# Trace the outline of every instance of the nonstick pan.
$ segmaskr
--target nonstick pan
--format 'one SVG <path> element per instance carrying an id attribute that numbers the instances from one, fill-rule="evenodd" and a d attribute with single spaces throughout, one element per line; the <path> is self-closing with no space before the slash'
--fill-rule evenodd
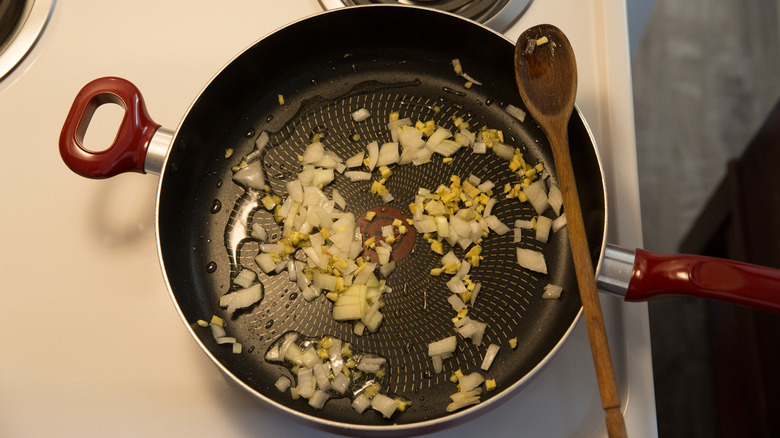
<path id="1" fill-rule="evenodd" d="M 233 167 L 252 150 L 263 131 L 271 135 L 261 159 L 272 192 L 286 197 L 285 183 L 298 175 L 301 154 L 314 137 L 344 159 L 364 149 L 369 141 L 389 142 L 388 117 L 394 110 L 413 120 L 434 120 L 437 125 L 453 128 L 453 117 L 460 117 L 475 128 L 486 126 L 504 131 L 505 142 L 522 150 L 528 162 L 542 163 L 553 183 L 556 178 L 549 145 L 538 126 L 528 117 L 523 123 L 506 111 L 508 105 L 525 108 L 514 85 L 513 43 L 494 31 L 451 14 L 416 7 L 373 5 L 327 12 L 293 23 L 263 38 L 235 57 L 210 81 L 190 107 L 176 131 L 160 128 L 148 115 L 139 91 L 123 78 L 101 78 L 85 86 L 75 100 L 62 131 L 59 151 L 72 170 L 87 177 L 103 178 L 127 171 L 160 173 L 156 224 L 161 264 L 174 304 L 202 348 L 234 382 L 283 412 L 312 425 L 349 434 L 415 434 L 459 423 L 508 397 L 532 377 L 552 356 L 577 321 L 581 308 L 565 233 L 554 233 L 545 245 L 528 238 L 514 244 L 512 234 L 488 236 L 483 243 L 484 262 L 470 273 L 483 287 L 468 316 L 488 324 L 482 346 L 460 341 L 453 357 L 444 361 L 442 373 L 433 372 L 427 344 L 455 334 L 445 278 L 429 275 L 440 259 L 420 236 L 407 236 L 405 253 L 387 282 L 393 291 L 385 295 L 384 320 L 377 332 L 357 337 L 350 324 L 332 320 L 330 302 L 322 296 L 309 303 L 286 275 L 265 275 L 253 261 L 260 247 L 248 234 L 253 222 L 265 225 L 273 240 L 280 237 L 272 216 L 261 207 L 257 195 L 232 182 Z M 330 335 L 352 344 L 356 350 L 385 356 L 390 366 L 382 382 L 388 392 L 411 401 L 411 407 L 387 420 L 375 410 L 357 414 L 349 397 L 333 397 L 319 410 L 274 388 L 279 375 L 294 378 L 289 369 L 264 359 L 272 343 L 291 330 L 312 338 Z M 352 182 L 339 176 L 324 191 L 339 190 L 347 202 L 347 210 L 359 218 L 372 208 L 382 220 L 412 216 L 408 206 L 419 188 L 449 184 L 450 176 L 490 178 L 498 188 L 517 179 L 504 160 L 491 153 L 477 155 L 462 150 L 450 164 L 438 158 L 423 166 L 397 166 L 387 185 L 395 199 L 387 204 L 369 191 L 371 181 Z M 605 250 L 606 197 L 597 150 L 583 116 L 576 109 L 569 125 L 570 144 L 593 261 L 600 261 Z M 455 371 L 478 372 L 487 345 L 494 343 L 503 347 L 485 377 L 496 380 L 496 390 L 483 391 L 480 404 L 451 413 L 444 410 L 457 388 L 450 378 Z M 108 101 L 125 106 L 126 113 L 114 144 L 104 152 L 89 152 L 80 145 L 93 111 Z M 228 318 L 218 304 L 220 297 L 236 288 L 231 282 L 241 267 L 255 270 L 266 292 L 259 303 Z M 240 355 L 215 341 L 211 331 L 197 324 L 217 314 L 225 319 L 227 332 L 244 346 Z M 517 246 L 544 252 L 549 274 L 537 274 L 520 267 L 515 259 Z M 506 224 L 537 215 L 529 204 L 499 201 L 493 211 Z M 616 278 L 600 279 L 614 289 L 629 275 L 633 254 L 609 248 Z M 457 58 L 468 75 L 482 84 L 467 88 L 451 62 Z M 558 300 L 542 299 L 543 288 L 550 282 L 564 287 Z M 355 123 L 349 115 L 360 107 L 370 110 L 371 118 Z M 507 344 L 512 337 L 519 342 L 514 350 Z"/>

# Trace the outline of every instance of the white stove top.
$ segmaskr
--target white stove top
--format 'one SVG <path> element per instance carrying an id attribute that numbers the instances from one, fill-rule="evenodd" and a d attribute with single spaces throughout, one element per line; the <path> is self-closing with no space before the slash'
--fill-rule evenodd
<path id="1" fill-rule="evenodd" d="M 173 130 L 198 92 L 229 59 L 262 36 L 287 23 L 322 10 L 317 0 L 200 2 L 147 0 L 130 2 L 85 0 L 56 3 L 47 29 L 32 52 L 18 68 L 0 82 L 1 197 L 4 207 L 0 237 L 0 275 L 2 279 L 0 317 L 5 327 L 0 336 L 0 437 L 90 436 L 228 436 L 319 437 L 332 436 L 290 421 L 230 384 L 193 341 L 170 300 L 158 262 L 154 232 L 154 205 L 157 177 L 134 174 L 101 181 L 86 180 L 67 170 L 56 152 L 60 128 L 74 96 L 84 84 L 100 76 L 113 75 L 128 78 L 141 89 L 153 119 Z M 529 26 L 547 21 L 565 30 L 577 51 L 580 81 L 578 103 L 593 131 L 607 172 L 609 199 L 609 241 L 628 247 L 641 246 L 633 113 L 624 0 L 537 0 L 505 34 L 512 39 Z M 429 436 L 470 437 L 488 432 L 493 436 L 566 437 L 606 436 L 585 328 L 582 320 L 556 357 L 533 381 L 502 405 L 475 420 Z M 602 296 L 628 430 L 631 436 L 656 436 L 649 335 L 645 304 L 627 304 Z"/>

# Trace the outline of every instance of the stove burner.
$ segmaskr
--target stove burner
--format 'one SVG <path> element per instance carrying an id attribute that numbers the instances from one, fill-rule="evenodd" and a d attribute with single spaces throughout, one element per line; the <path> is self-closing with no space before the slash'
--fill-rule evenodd
<path id="1" fill-rule="evenodd" d="M 332 9 L 347 6 L 374 4 L 399 4 L 426 7 L 456 14 L 487 25 L 501 32 L 511 25 L 525 10 L 531 0 L 320 0 L 320 4 L 326 9 Z"/>
<path id="2" fill-rule="evenodd" d="M 51 15 L 55 0 L 1 0 L 0 5 L 0 80 L 4 77 L 20 63 L 38 40 Z"/>

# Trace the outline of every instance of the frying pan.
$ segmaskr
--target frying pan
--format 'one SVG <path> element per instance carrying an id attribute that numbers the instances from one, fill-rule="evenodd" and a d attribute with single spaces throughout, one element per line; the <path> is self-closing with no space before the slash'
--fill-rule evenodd
<path id="1" fill-rule="evenodd" d="M 298 156 L 317 134 L 327 149 L 345 158 L 365 149 L 369 140 L 390 141 L 386 123 L 390 112 L 452 128 L 452 116 L 461 117 L 473 127 L 489 126 L 503 131 L 507 143 L 522 149 L 527 161 L 543 163 L 553 182 L 556 178 L 549 145 L 538 126 L 529 118 L 522 123 L 506 112 L 507 105 L 525 108 L 514 86 L 513 43 L 494 31 L 451 14 L 416 7 L 373 5 L 329 11 L 291 24 L 256 42 L 229 62 L 198 95 L 175 132 L 160 127 L 150 119 L 138 89 L 120 78 L 100 78 L 86 85 L 74 101 L 60 136 L 60 152 L 68 167 L 85 177 L 104 178 L 126 171 L 160 173 L 156 225 L 161 266 L 174 303 L 197 342 L 232 381 L 284 413 L 315 426 L 344 433 L 381 435 L 416 434 L 460 423 L 507 398 L 537 373 L 565 340 L 581 311 L 566 235 L 558 232 L 543 246 L 530 237 L 515 245 L 510 235 L 491 235 L 483 242 L 485 261 L 471 272 L 473 280 L 482 282 L 482 292 L 468 315 L 488 325 L 481 348 L 463 340 L 440 374 L 433 372 L 426 345 L 454 334 L 445 279 L 428 275 L 440 259 L 418 235 L 387 282 L 393 291 L 385 295 L 384 321 L 376 333 L 356 337 L 350 324 L 332 320 L 330 302 L 323 297 L 307 303 L 286 275 L 264 275 L 252 261 L 260 248 L 247 231 L 254 222 L 266 226 L 274 240 L 280 236 L 273 219 L 258 203 L 257 197 L 231 181 L 233 167 L 252 150 L 261 131 L 270 133 L 270 142 L 261 158 L 271 190 L 284 198 L 286 182 L 295 178 L 300 167 Z M 406 397 L 413 405 L 389 420 L 374 412 L 356 413 L 349 397 L 333 398 L 319 411 L 273 387 L 280 375 L 292 376 L 287 368 L 264 360 L 265 353 L 275 340 L 291 330 L 308 337 L 335 336 L 358 350 L 386 356 L 390 366 L 383 383 L 389 393 Z M 597 150 L 584 118 L 575 108 L 568 130 L 592 260 L 609 262 L 610 277 L 598 277 L 604 288 L 630 293 L 628 299 L 645 299 L 643 288 L 632 286 L 643 274 L 632 269 L 634 258 L 648 266 L 646 252 L 635 253 L 606 245 L 606 195 Z M 456 175 L 465 178 L 472 174 L 495 183 L 518 182 L 505 161 L 490 153 L 482 155 L 461 151 L 449 165 L 439 158 L 421 166 L 397 166 L 387 185 L 395 199 L 387 205 L 369 191 L 370 182 L 351 182 L 339 176 L 324 191 L 338 189 L 357 218 L 370 209 L 411 216 L 408 207 L 419 187 L 434 189 Z M 482 393 L 482 403 L 450 414 L 445 409 L 457 387 L 449 379 L 454 371 L 477 372 L 487 345 L 493 343 L 503 346 L 486 377 L 496 380 L 497 390 Z M 114 144 L 105 151 L 87 151 L 81 143 L 95 108 L 105 103 L 122 104 L 126 112 Z M 255 269 L 266 289 L 263 301 L 228 318 L 218 306 L 220 296 L 237 288 L 231 282 L 240 268 Z M 215 314 L 225 317 L 228 333 L 244 345 L 242 354 L 216 343 L 210 331 L 196 323 Z M 543 250 L 550 274 L 534 274 L 515 263 L 515 247 Z M 500 201 L 494 211 L 504 224 L 536 215 L 528 203 Z M 482 83 L 469 89 L 451 67 L 453 58 L 459 58 L 465 71 Z M 559 300 L 542 300 L 542 288 L 550 282 L 563 286 L 564 292 Z M 349 115 L 359 108 L 369 109 L 371 118 L 355 123 Z M 519 340 L 516 350 L 506 345 L 510 338 Z M 650 272 L 659 271 L 660 262 L 650 264 Z M 762 281 L 777 281 L 769 272 Z"/>

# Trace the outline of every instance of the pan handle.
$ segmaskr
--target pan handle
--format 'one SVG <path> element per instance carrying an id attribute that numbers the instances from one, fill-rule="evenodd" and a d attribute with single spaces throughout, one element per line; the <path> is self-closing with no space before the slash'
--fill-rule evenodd
<path id="1" fill-rule="evenodd" d="M 85 85 L 77 95 L 64 122 L 59 141 L 59 148 L 62 159 L 69 168 L 81 176 L 99 179 L 111 177 L 123 172 L 160 173 L 166 152 L 171 142 L 173 132 L 162 128 L 150 118 L 141 94 L 137 87 L 127 80 L 116 77 L 104 77 L 96 79 Z M 84 135 L 97 108 L 106 103 L 121 105 L 125 111 L 115 139 L 107 149 L 100 151 L 91 151 L 83 146 Z"/>
<path id="2" fill-rule="evenodd" d="M 780 313 L 780 270 L 761 266 L 710 257 L 690 255 L 665 255 L 636 249 L 633 265 L 625 294 L 625 301 L 644 301 L 659 296 L 685 295 L 718 300 L 747 306 L 763 310 Z"/>

